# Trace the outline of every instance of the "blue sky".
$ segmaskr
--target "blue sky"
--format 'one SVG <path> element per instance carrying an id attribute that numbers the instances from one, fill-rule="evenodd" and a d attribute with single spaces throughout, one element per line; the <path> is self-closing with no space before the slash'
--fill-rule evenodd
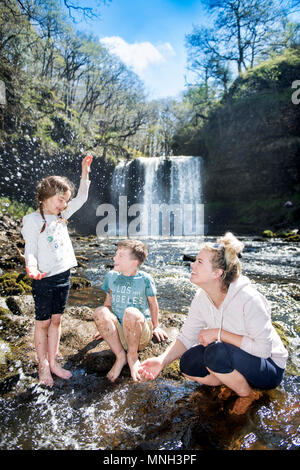
<path id="1" fill-rule="evenodd" d="M 191 32 L 194 24 L 199 24 L 205 20 L 200 0 L 113 0 L 100 7 L 101 18 L 94 20 L 77 24 L 77 29 L 93 32 L 103 44 L 107 46 L 138 74 L 145 84 L 146 90 L 150 99 L 162 98 L 170 96 L 175 97 L 184 90 L 186 70 L 186 50 L 184 44 L 186 34 Z M 95 6 L 95 0 L 81 2 L 82 6 Z"/>

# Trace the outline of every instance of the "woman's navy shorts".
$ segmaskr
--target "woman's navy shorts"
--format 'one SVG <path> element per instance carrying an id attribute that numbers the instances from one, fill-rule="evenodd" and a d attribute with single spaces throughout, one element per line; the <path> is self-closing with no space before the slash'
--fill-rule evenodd
<path id="1" fill-rule="evenodd" d="M 278 386 L 283 378 L 284 370 L 276 365 L 271 358 L 262 358 L 254 356 L 231 344 L 220 342 L 214 342 L 205 347 L 200 344 L 189 349 L 181 356 L 180 363 L 180 370 L 185 374 L 192 377 L 206 377 L 209 373 L 208 368 L 212 371 L 217 373 L 224 374 L 229 373 L 235 370 L 239 371 L 246 379 L 250 386 L 266 390 L 274 388 Z"/>
<path id="2" fill-rule="evenodd" d="M 61 314 L 64 312 L 68 299 L 70 288 L 70 270 L 65 271 L 65 272 L 38 280 L 32 280 L 32 292 L 35 304 L 35 320 L 49 320 L 53 314 Z"/>

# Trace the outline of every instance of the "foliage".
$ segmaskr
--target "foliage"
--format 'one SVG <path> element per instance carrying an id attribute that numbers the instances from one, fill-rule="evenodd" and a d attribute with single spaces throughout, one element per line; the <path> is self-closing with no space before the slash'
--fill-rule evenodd
<path id="1" fill-rule="evenodd" d="M 3 214 L 7 214 L 9 215 L 15 219 L 20 219 L 26 215 L 27 214 L 33 211 L 33 209 L 27 205 L 26 204 L 15 201 L 13 201 L 6 197 L 1 197 L 0 200 L 0 213 Z"/>
<path id="2" fill-rule="evenodd" d="M 100 156 L 108 157 L 126 153 L 125 149 L 128 138 L 134 136 L 139 129 L 146 124 L 149 113 L 142 84 L 138 77 L 123 64 L 120 60 L 113 56 L 91 35 L 76 33 L 71 23 L 64 15 L 57 0 L 48 0 L 44 2 L 33 2 L 21 3 L 11 0 L 6 0 L 0 7 L 0 56 L 1 60 L 0 79 L 4 81 L 6 87 L 7 103 L 3 114 L 2 141 L 9 139 L 15 133 L 29 135 L 31 139 L 36 138 L 48 149 L 54 151 L 62 147 L 72 146 L 76 150 L 80 147 L 96 148 L 101 150 Z"/>
<path id="3" fill-rule="evenodd" d="M 221 99 L 217 99 L 209 87 L 207 94 L 204 85 L 192 86 L 184 99 L 189 103 L 190 109 L 189 117 L 184 124 L 177 128 L 173 137 L 173 149 L 177 154 L 189 152 L 189 148 L 196 154 L 212 158 L 213 150 L 217 148 L 216 142 L 221 142 L 223 151 L 228 150 L 235 145 L 234 138 L 237 142 L 241 136 L 248 134 L 248 151 L 256 152 L 258 143 L 263 141 L 275 148 L 278 142 L 273 135 L 272 142 L 267 142 L 270 127 L 273 122 L 273 134 L 276 127 L 286 128 L 286 133 L 297 136 L 297 130 L 291 127 L 296 108 L 291 105 L 291 86 L 296 77 L 300 76 L 300 47 L 286 50 L 280 54 L 272 54 L 272 57 L 238 76 Z M 283 120 L 282 111 L 290 107 L 289 114 L 291 118 L 290 125 L 287 121 L 288 113 Z"/>
<path id="4" fill-rule="evenodd" d="M 289 21 L 288 16 L 296 6 L 288 1 L 266 0 L 226 0 L 222 1 L 201 0 L 211 17 L 207 27 L 195 25 L 192 32 L 186 35 L 186 45 L 188 53 L 188 62 L 190 70 L 194 73 L 197 83 L 212 84 L 226 93 L 230 84 L 236 76 L 252 68 L 263 59 L 269 58 L 272 53 L 280 54 L 286 48 L 296 47 L 299 43 L 300 24 Z"/>
<path id="5" fill-rule="evenodd" d="M 0 143 L 10 142 L 14 144 L 20 137 L 51 154 L 63 152 L 73 155 L 88 151 L 98 156 L 115 162 L 120 158 L 134 158 L 138 156 L 158 156 L 182 153 L 206 155 L 207 151 L 203 138 L 204 129 L 216 110 L 220 108 L 227 99 L 240 99 L 253 93 L 265 83 L 269 83 L 271 93 L 282 80 L 277 73 L 282 66 L 277 56 L 288 46 L 296 48 L 300 25 L 288 21 L 287 14 L 298 2 L 269 0 L 215 1 L 202 0 L 211 16 L 211 29 L 196 27 L 186 38 L 190 66 L 196 75 L 196 82 L 189 86 L 180 98 L 159 100 L 150 102 L 146 99 L 143 84 L 138 77 L 104 47 L 94 35 L 76 32 L 72 21 L 78 20 L 80 15 L 93 17 L 94 11 L 77 3 L 60 0 L 3 0 L 0 5 L 0 79 L 5 83 L 7 106 L 1 110 L 0 123 L 1 134 Z M 263 58 L 272 61 L 258 66 L 253 65 Z M 237 80 L 232 64 L 241 72 Z M 294 53 L 289 49 L 290 60 Z M 63 5 L 69 5 L 67 12 Z M 248 75 L 241 74 L 247 70 Z"/>

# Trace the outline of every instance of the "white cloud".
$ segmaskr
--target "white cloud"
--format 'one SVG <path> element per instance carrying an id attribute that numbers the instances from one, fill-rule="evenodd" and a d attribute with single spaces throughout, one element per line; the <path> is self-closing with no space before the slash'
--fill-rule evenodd
<path id="1" fill-rule="evenodd" d="M 170 43 L 163 43 L 156 47 L 150 42 L 143 42 L 130 44 L 120 37 L 116 36 L 106 37 L 99 40 L 105 46 L 110 49 L 111 52 L 115 54 L 128 66 L 133 68 L 133 69 L 138 75 L 143 76 L 143 73 L 150 65 L 161 64 L 165 62 L 167 57 L 176 54 Z"/>

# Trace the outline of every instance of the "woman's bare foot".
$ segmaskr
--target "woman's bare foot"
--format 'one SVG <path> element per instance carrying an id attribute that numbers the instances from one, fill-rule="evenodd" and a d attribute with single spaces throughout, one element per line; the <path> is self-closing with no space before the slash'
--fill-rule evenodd
<path id="1" fill-rule="evenodd" d="M 235 392 L 229 388 L 225 386 L 221 386 L 220 393 L 219 391 L 218 398 L 222 400 L 226 400 Z"/>
<path id="2" fill-rule="evenodd" d="M 127 356 L 128 364 L 130 368 L 131 374 L 131 376 L 134 382 L 137 382 L 142 380 L 144 378 L 140 375 L 139 371 L 141 367 L 141 365 L 137 354 L 134 354 L 132 355 L 128 353 Z"/>
<path id="3" fill-rule="evenodd" d="M 54 381 L 51 374 L 50 367 L 48 361 L 44 361 L 44 363 L 43 364 L 39 364 L 39 382 L 44 385 L 52 387 L 54 383 Z"/>
<path id="4" fill-rule="evenodd" d="M 119 376 L 123 368 L 127 362 L 127 359 L 125 351 L 124 350 L 117 356 L 114 364 L 110 371 L 108 372 L 106 377 L 112 382 L 114 382 Z"/>
<path id="5" fill-rule="evenodd" d="M 55 374 L 57 376 L 64 379 L 69 379 L 72 375 L 72 373 L 71 372 L 67 370 L 62 368 L 61 366 L 56 363 L 52 364 L 54 365 L 50 365 L 51 372 Z"/>
<path id="6" fill-rule="evenodd" d="M 250 394 L 246 397 L 239 397 L 235 402 L 233 409 L 228 412 L 231 414 L 235 414 L 240 415 L 245 413 L 253 402 L 257 400 L 262 396 L 262 392 L 260 391 L 251 390 Z"/>

